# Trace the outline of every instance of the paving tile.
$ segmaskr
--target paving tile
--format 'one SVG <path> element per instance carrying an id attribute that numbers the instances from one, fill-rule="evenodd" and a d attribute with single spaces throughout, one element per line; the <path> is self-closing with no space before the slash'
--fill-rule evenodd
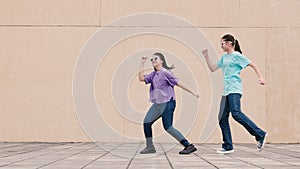
<path id="1" fill-rule="evenodd" d="M 167 169 L 171 169 L 173 168 L 169 165 L 171 164 L 161 164 L 153 163 L 151 164 L 131 164 L 129 167 L 129 169 L 142 169 L 140 168 L 144 169 L 148 169 L 159 168 Z"/>
<path id="2" fill-rule="evenodd" d="M 241 168 L 245 169 L 260 168 L 268 168 L 275 169 L 279 168 L 290 169 L 299 168 L 300 164 L 300 144 L 268 144 L 263 152 L 257 152 L 255 144 L 239 144 L 235 145 L 235 152 L 227 155 L 217 154 L 214 151 L 219 148 L 219 145 L 213 144 L 196 144 L 198 151 L 188 155 L 179 155 L 178 152 L 183 148 L 178 144 L 157 144 L 156 147 L 158 152 L 154 154 L 139 154 L 139 152 L 144 146 L 140 144 L 108 143 L 50 143 L 0 143 L 0 169 L 39 169 L 75 169 L 79 168 L 90 169 L 119 169 L 126 168 L 133 169 L 162 168 L 166 169 L 168 168 L 177 169 L 186 168 L 190 169 L 197 168 L 220 168 L 224 169 L 228 168 Z"/>

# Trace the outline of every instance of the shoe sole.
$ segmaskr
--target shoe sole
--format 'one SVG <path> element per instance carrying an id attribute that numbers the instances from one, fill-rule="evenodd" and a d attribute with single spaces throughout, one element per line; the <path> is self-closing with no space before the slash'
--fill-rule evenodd
<path id="1" fill-rule="evenodd" d="M 147 152 L 140 152 L 140 154 L 153 154 L 157 152 L 155 151 L 151 151 Z"/>
<path id="2" fill-rule="evenodd" d="M 190 154 L 198 150 L 195 148 L 193 150 L 188 153 L 183 153 L 179 152 L 179 154 L 184 155 Z"/>
<path id="3" fill-rule="evenodd" d="M 260 149 L 258 149 L 258 150 L 260 153 L 263 149 L 265 145 L 266 141 L 266 140 L 268 133 L 266 133 L 264 137 L 264 140 Z"/>
<path id="4" fill-rule="evenodd" d="M 234 152 L 234 150 L 231 150 L 227 151 L 223 151 L 225 152 L 219 151 L 215 152 L 218 154 L 229 154 Z"/>
<path id="5" fill-rule="evenodd" d="M 140 152 L 140 154 L 153 154 L 157 152 L 155 151 L 151 151 L 153 152 L 144 152 L 146 153 Z"/>

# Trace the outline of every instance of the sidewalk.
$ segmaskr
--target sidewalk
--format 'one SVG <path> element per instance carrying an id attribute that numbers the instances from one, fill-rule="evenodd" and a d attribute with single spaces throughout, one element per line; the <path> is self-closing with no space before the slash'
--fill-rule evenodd
<path id="1" fill-rule="evenodd" d="M 263 152 L 257 152 L 255 144 L 241 144 L 235 145 L 235 153 L 226 155 L 215 154 L 215 150 L 221 145 L 209 144 L 196 144 L 198 151 L 189 155 L 179 155 L 178 152 L 183 148 L 177 144 L 156 144 L 157 154 L 140 155 L 139 152 L 145 146 L 142 144 L 106 143 L 16 143 L 0 143 L 0 169 L 35 169 L 39 168 L 46 169 L 75 169 L 79 168 L 92 169 L 146 169 L 150 168 L 155 169 L 169 169 L 202 168 L 206 169 L 223 168 L 241 168 L 245 169 L 264 168 L 270 168 L 274 169 L 279 168 L 287 169 L 296 168 L 300 169 L 300 144 L 267 144 Z"/>

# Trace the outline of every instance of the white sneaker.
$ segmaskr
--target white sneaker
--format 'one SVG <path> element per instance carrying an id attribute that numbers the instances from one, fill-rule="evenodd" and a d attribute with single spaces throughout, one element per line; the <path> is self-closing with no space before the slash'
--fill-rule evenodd
<path id="1" fill-rule="evenodd" d="M 218 154 L 227 154 L 235 152 L 234 151 L 234 149 L 230 150 L 225 150 L 223 147 L 222 149 L 215 152 Z"/>

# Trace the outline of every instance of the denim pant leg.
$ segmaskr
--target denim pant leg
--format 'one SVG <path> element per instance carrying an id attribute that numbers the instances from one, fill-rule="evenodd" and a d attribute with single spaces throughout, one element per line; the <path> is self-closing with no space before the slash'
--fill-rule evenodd
<path id="1" fill-rule="evenodd" d="M 233 148 L 231 132 L 229 122 L 229 112 L 230 114 L 229 108 L 229 104 L 228 100 L 226 96 L 223 96 L 221 101 L 220 110 L 219 121 L 219 125 L 221 129 L 222 133 L 223 141 L 222 148 L 226 150 L 232 150 Z M 223 105 L 224 101 L 226 103 Z"/>
<path id="2" fill-rule="evenodd" d="M 184 146 L 188 146 L 190 144 L 180 132 L 172 126 L 173 120 L 173 113 L 175 109 L 176 105 L 176 101 L 174 100 L 172 100 L 168 102 L 164 111 L 162 115 L 162 118 L 164 129 L 179 142 Z"/>
<path id="3" fill-rule="evenodd" d="M 152 125 L 157 119 L 161 117 L 162 113 L 162 111 L 166 105 L 167 104 L 153 104 L 148 111 L 144 119 L 143 124 L 144 129 L 144 133 L 146 140 L 147 147 L 148 146 L 153 146 L 152 135 Z"/>
<path id="4" fill-rule="evenodd" d="M 229 94 L 228 97 L 230 110 L 232 114 L 232 117 L 246 129 L 251 135 L 255 136 L 255 138 L 257 141 L 261 138 L 267 133 L 261 129 L 241 111 L 240 104 L 241 94 L 233 93 L 235 94 Z"/>

